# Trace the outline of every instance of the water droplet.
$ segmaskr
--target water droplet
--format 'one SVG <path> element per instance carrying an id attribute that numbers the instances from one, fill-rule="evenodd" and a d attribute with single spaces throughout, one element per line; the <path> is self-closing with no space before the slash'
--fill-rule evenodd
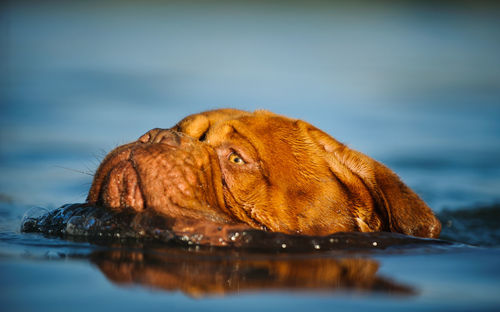
<path id="1" fill-rule="evenodd" d="M 69 235 L 75 235 L 75 236 L 84 234 L 84 227 L 85 221 L 83 217 L 79 216 L 72 216 L 68 221 L 66 225 L 66 233 Z"/>
<path id="2" fill-rule="evenodd" d="M 86 219 L 85 229 L 88 230 L 96 224 L 96 219 L 92 217 L 87 220 Z"/>
<path id="3" fill-rule="evenodd" d="M 199 242 L 203 237 L 203 235 L 198 233 L 194 234 L 193 234 L 191 238 L 192 241 L 197 241 Z"/>
<path id="4" fill-rule="evenodd" d="M 241 235 L 237 232 L 233 234 L 230 239 L 233 241 L 237 241 L 235 240 Z"/>
<path id="5" fill-rule="evenodd" d="M 36 231 L 41 231 L 39 225 L 44 223 L 42 222 L 47 218 L 48 210 L 44 208 L 40 207 L 33 207 L 24 213 L 21 223 L 21 231 L 29 231 L 27 232 Z"/>
<path id="6" fill-rule="evenodd" d="M 24 213 L 23 218 L 22 217 L 23 222 L 27 219 L 34 219 L 39 218 L 48 213 L 48 210 L 42 207 L 33 207 Z"/>

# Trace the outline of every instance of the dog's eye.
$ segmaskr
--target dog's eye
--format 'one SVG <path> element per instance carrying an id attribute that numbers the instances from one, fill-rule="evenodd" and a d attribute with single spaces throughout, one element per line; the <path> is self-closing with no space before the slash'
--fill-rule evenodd
<path id="1" fill-rule="evenodd" d="M 237 154 L 233 152 L 229 155 L 228 160 L 231 162 L 238 165 L 242 165 L 245 164 L 245 161 Z"/>

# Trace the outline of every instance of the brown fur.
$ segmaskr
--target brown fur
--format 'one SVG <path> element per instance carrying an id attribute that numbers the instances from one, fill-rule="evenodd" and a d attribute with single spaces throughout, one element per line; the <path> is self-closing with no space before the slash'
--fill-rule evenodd
<path id="1" fill-rule="evenodd" d="M 254 228 L 291 234 L 325 235 L 337 232 L 359 231 L 363 232 L 390 231 L 424 237 L 439 237 L 441 226 L 429 207 L 388 168 L 365 155 L 353 150 L 306 122 L 281 116 L 265 111 L 247 112 L 230 109 L 223 109 L 188 116 L 171 129 L 152 129 L 136 142 L 119 147 L 108 155 L 97 172 L 87 201 L 118 209 L 132 209 L 139 212 L 145 209 L 153 209 L 170 217 L 212 221 L 225 224 L 244 223 Z"/>

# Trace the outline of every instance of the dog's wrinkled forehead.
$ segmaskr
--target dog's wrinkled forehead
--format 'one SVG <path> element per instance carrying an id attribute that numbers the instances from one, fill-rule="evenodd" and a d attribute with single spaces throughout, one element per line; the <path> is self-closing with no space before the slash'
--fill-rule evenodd
<path id="1" fill-rule="evenodd" d="M 184 133 L 194 138 L 204 141 L 207 134 L 211 129 L 218 125 L 227 121 L 237 119 L 242 116 L 251 115 L 251 113 L 232 109 L 221 109 L 223 110 L 212 111 L 199 114 L 191 115 L 181 120 L 174 128 L 176 130 Z"/>
<path id="2" fill-rule="evenodd" d="M 228 142 L 241 141 L 241 139 L 252 143 L 257 150 L 266 149 L 272 149 L 281 146 L 285 146 L 291 143 L 290 137 L 297 138 L 299 130 L 294 120 L 275 115 L 260 113 L 253 113 L 255 114 L 241 116 L 234 118 L 220 121 L 211 125 L 205 132 L 204 137 L 209 145 L 216 147 L 224 144 Z M 259 148 L 258 145 L 266 145 Z"/>
<path id="3" fill-rule="evenodd" d="M 263 164 L 273 161 L 272 170 L 268 171 L 288 172 L 291 166 L 302 172 L 320 169 L 324 161 L 317 145 L 311 141 L 308 131 L 309 125 L 300 121 L 266 111 L 257 111 L 252 113 L 230 110 L 232 111 L 215 111 L 189 116 L 178 123 L 175 129 L 201 141 L 218 150 L 222 149 L 226 151 L 232 150 L 241 156 L 246 156 L 247 160 L 258 160 Z M 308 150 L 308 157 L 305 158 L 301 156 L 304 150 Z M 291 175 L 296 174 L 294 170 Z"/>

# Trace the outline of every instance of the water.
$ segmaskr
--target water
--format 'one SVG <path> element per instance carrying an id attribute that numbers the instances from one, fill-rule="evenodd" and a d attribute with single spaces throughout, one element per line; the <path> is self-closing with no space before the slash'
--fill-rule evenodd
<path id="1" fill-rule="evenodd" d="M 11 1 L 1 3 L 0 96 L 0 307 L 2 311 L 35 310 L 145 309 L 198 310 L 347 310 L 499 310 L 499 280 L 500 121 L 500 8 L 494 3 L 482 3 L 358 2 L 350 5 L 337 2 L 230 2 L 180 1 L 106 2 Z M 317 250 L 297 253 L 211 249 L 117 241 L 93 242 L 19 233 L 23 214 L 34 207 L 53 209 L 65 204 L 83 202 L 99 160 L 113 147 L 135 139 L 153 127 L 169 127 L 188 114 L 219 107 L 232 107 L 249 110 L 262 108 L 308 121 L 347 144 L 387 164 L 437 212 L 443 222 L 443 238 L 453 244 L 411 245 L 380 249 Z"/>

